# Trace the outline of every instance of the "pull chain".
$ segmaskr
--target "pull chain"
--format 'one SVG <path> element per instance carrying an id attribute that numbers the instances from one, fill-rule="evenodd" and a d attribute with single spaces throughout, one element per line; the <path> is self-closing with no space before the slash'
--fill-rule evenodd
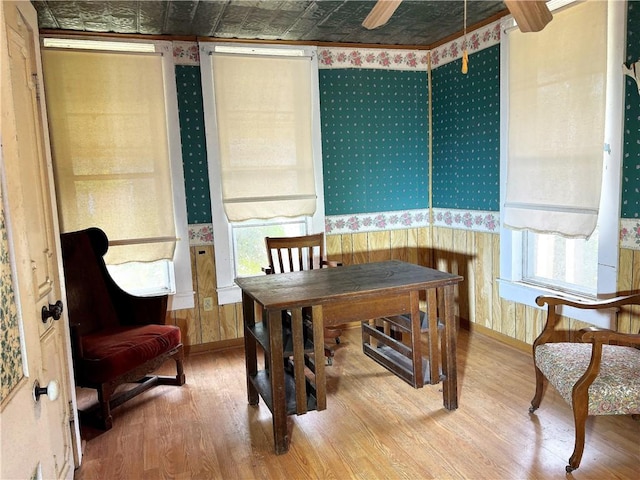
<path id="1" fill-rule="evenodd" d="M 464 13 L 463 34 L 464 42 L 463 46 L 462 61 L 462 70 L 461 70 L 463 74 L 467 74 L 468 70 L 468 62 L 467 39 L 467 0 L 464 0 Z"/>

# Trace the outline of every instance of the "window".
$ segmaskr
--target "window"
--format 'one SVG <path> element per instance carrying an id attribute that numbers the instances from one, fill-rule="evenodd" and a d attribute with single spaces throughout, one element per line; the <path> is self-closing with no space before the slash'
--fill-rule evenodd
<path id="1" fill-rule="evenodd" d="M 514 53 L 510 32 L 514 26 L 512 19 L 503 24 L 506 31 L 502 38 L 501 49 L 501 241 L 500 294 L 503 298 L 533 306 L 538 295 L 552 293 L 581 298 L 615 293 L 617 285 L 618 241 L 622 147 L 621 121 L 623 109 L 623 95 L 619 69 L 624 57 L 625 6 L 617 2 L 598 2 L 589 1 L 567 6 L 564 10 L 554 12 L 554 20 L 541 32 L 528 35 L 527 39 L 537 43 L 539 33 L 549 34 L 555 28 L 565 28 L 564 18 L 580 14 L 580 9 L 602 7 L 606 11 L 605 32 L 601 41 L 606 45 L 606 85 L 583 94 L 585 99 L 604 91 L 604 103 L 602 137 L 595 145 L 603 159 L 598 161 L 602 167 L 601 192 L 596 227 L 588 239 L 572 238 L 554 233 L 531 230 L 526 226 L 517 230 L 505 227 L 505 206 L 508 202 L 510 159 L 514 151 L 522 151 L 522 142 L 515 143 L 510 127 L 515 118 L 531 132 L 537 123 L 530 121 L 532 116 L 542 123 L 552 123 L 555 119 L 544 93 L 550 90 L 570 87 L 572 81 L 586 83 L 584 78 L 562 80 L 562 85 L 553 85 L 569 70 L 561 66 L 557 76 L 547 70 L 553 56 L 567 52 L 557 52 L 563 48 L 543 48 L 539 45 L 526 57 L 526 62 L 534 67 L 533 80 L 547 84 L 534 92 L 538 99 L 527 106 L 533 112 L 518 110 L 519 102 L 513 101 L 510 81 L 515 63 L 510 60 L 523 52 Z M 539 168 L 553 187 L 568 192 L 565 202 L 540 208 L 538 212 L 527 211 L 522 217 L 525 223 L 535 216 L 544 217 L 546 209 L 557 211 L 562 215 L 567 212 L 589 213 L 584 218 L 591 216 L 591 210 L 570 204 L 580 195 L 571 191 L 579 183 L 574 180 L 586 175 L 565 157 L 553 158 L 558 149 L 548 147 L 554 144 L 538 138 L 536 147 L 544 153 L 537 153 L 528 159 L 533 176 Z M 563 314 L 600 326 L 612 327 L 610 315 L 566 310 Z M 560 140 L 567 144 L 579 137 L 580 129 L 571 129 L 572 125 L 565 123 L 557 132 L 564 137 Z M 576 157 L 583 157 L 583 141 L 570 148 L 570 155 L 580 152 Z M 579 62 L 592 62 L 591 51 L 587 50 Z M 558 95 L 552 102 L 564 102 L 570 95 Z M 585 44 L 576 37 L 571 40 L 572 45 Z M 595 35 L 594 31 L 585 27 L 583 31 L 589 36 Z M 531 182 L 531 177 L 524 175 L 524 182 Z M 540 76 L 543 69 L 538 65 L 543 65 L 547 72 Z"/>
<path id="2" fill-rule="evenodd" d="M 139 295 L 170 294 L 170 309 L 191 308 L 193 304 L 183 174 L 182 169 L 172 48 L 170 42 L 134 43 L 71 39 L 44 38 L 43 67 L 61 231 L 66 232 L 96 226 L 104 230 L 111 242 L 105 260 L 116 281 L 126 290 Z"/>
<path id="3" fill-rule="evenodd" d="M 202 44 L 200 50 L 204 107 L 216 261 L 216 273 L 219 304 L 241 302 L 241 291 L 234 283 L 235 277 L 260 274 L 267 261 L 264 236 L 292 236 L 318 232 L 324 230 L 324 208 L 322 176 L 317 60 L 315 47 L 294 47 L 222 44 Z"/>
<path id="4" fill-rule="evenodd" d="M 523 279 L 533 284 L 537 284 L 543 287 L 559 287 L 565 291 L 593 295 L 597 294 L 597 276 L 599 232 L 597 228 L 589 239 L 565 238 L 559 235 L 536 233 L 527 231 L 523 240 L 523 254 L 527 256 L 523 260 Z"/>
<path id="5" fill-rule="evenodd" d="M 290 237 L 306 235 L 308 231 L 306 218 L 292 219 L 281 218 L 269 222 L 253 221 L 232 224 L 232 235 L 236 277 L 256 276 L 262 273 L 262 268 L 269 265 L 264 237 Z"/>

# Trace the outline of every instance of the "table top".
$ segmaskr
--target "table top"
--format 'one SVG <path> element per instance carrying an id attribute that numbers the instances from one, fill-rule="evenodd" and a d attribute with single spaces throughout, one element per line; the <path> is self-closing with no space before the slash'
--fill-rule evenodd
<path id="1" fill-rule="evenodd" d="M 350 298 L 355 295 L 363 297 L 425 289 L 455 284 L 463 280 L 461 276 L 401 261 L 386 261 L 337 267 L 252 277 L 236 278 L 235 282 L 247 295 L 267 309 L 281 309 L 325 304 Z"/>

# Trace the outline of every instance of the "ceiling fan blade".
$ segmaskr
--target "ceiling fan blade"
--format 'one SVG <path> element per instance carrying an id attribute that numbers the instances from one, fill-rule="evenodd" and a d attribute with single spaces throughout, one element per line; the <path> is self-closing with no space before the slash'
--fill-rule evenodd
<path id="1" fill-rule="evenodd" d="M 401 2 L 403 0 L 378 0 L 362 24 L 366 29 L 374 29 L 387 23 Z"/>
<path id="2" fill-rule="evenodd" d="M 516 21 L 521 32 L 537 32 L 542 30 L 553 18 L 551 13 L 547 6 L 545 1 L 537 0 L 503 0 L 506 6 Z"/>

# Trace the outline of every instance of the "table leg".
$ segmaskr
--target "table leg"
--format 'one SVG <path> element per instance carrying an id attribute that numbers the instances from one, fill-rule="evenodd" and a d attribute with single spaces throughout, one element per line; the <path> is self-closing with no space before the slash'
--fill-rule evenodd
<path id="1" fill-rule="evenodd" d="M 430 384 L 434 385 L 441 382 L 441 372 L 440 367 L 441 361 L 439 353 L 440 353 L 439 341 L 440 335 L 438 329 L 438 315 L 437 292 L 437 288 L 431 288 L 426 291 L 427 303 L 427 310 L 426 314 L 427 328 L 427 339 L 430 374 Z"/>
<path id="2" fill-rule="evenodd" d="M 445 377 L 443 384 L 443 402 L 446 409 L 450 410 L 454 410 L 458 408 L 457 388 L 457 361 L 456 357 L 457 335 L 457 329 L 453 303 L 454 299 L 454 285 L 449 285 L 438 289 L 438 296 L 442 298 L 439 300 L 444 322 L 444 329 L 442 355 L 442 364 Z"/>
<path id="3" fill-rule="evenodd" d="M 242 299 L 243 309 L 244 338 L 245 350 L 246 376 L 248 403 L 251 405 L 257 405 L 259 402 L 259 395 L 251 379 L 257 372 L 257 361 L 256 342 L 253 336 L 248 334 L 248 330 L 255 326 L 255 308 L 253 300 L 247 295 L 243 293 Z"/>
<path id="4" fill-rule="evenodd" d="M 282 312 L 278 310 L 272 310 L 268 312 L 269 346 L 270 354 L 268 358 L 272 400 L 272 416 L 274 441 L 276 454 L 282 454 L 287 452 L 289 448 L 289 440 L 287 429 L 286 398 L 283 353 Z"/>
<path id="5" fill-rule="evenodd" d="M 314 339 L 315 378 L 316 385 L 317 409 L 319 411 L 326 409 L 326 380 L 324 358 L 324 324 L 323 309 L 321 305 L 312 307 L 312 323 Z"/>
<path id="6" fill-rule="evenodd" d="M 421 323 L 419 305 L 419 290 L 414 290 L 410 292 L 411 318 L 411 339 L 412 359 L 413 381 L 413 388 L 422 388 L 424 384 L 424 380 L 423 361 L 421 345 Z"/>
<path id="7" fill-rule="evenodd" d="M 296 414 L 300 415 L 307 412 L 307 398 L 305 368 L 305 356 L 304 351 L 305 347 L 303 317 L 303 308 L 291 308 L 291 315 L 292 340 L 293 350 L 293 368 L 295 385 L 296 407 Z"/>

